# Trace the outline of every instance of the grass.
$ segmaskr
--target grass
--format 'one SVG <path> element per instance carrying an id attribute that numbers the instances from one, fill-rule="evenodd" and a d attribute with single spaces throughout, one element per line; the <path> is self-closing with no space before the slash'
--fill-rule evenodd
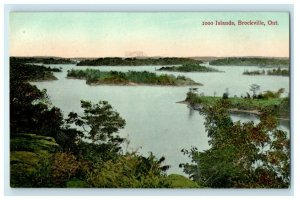
<path id="1" fill-rule="evenodd" d="M 272 106 L 280 106 L 284 99 L 284 98 L 261 99 L 244 98 L 234 97 L 233 97 L 229 97 L 228 100 L 230 104 L 230 107 L 233 108 L 243 110 L 261 110 L 267 107 Z M 222 97 L 204 96 L 200 96 L 194 93 L 188 93 L 187 96 L 186 101 L 187 101 L 192 104 L 199 104 L 203 105 L 212 106 L 222 99 Z"/>
<path id="2" fill-rule="evenodd" d="M 109 71 L 109 72 L 91 69 L 81 70 L 72 70 L 68 72 L 67 77 L 72 78 L 81 79 L 85 79 L 87 84 L 94 85 L 106 84 L 121 85 L 137 85 L 141 84 L 146 85 L 161 85 L 174 86 L 197 85 L 202 85 L 184 76 L 180 76 L 168 75 L 165 74 L 161 75 L 157 75 L 157 74 L 145 71 L 141 72 L 132 71 L 126 72 Z"/>
<path id="3" fill-rule="evenodd" d="M 40 136 L 33 134 L 19 134 L 10 139 L 10 173 L 11 180 L 10 183 L 11 187 L 32 187 L 28 181 L 29 178 L 33 178 L 37 176 L 42 172 L 40 171 L 45 163 L 51 156 L 54 152 L 60 149 L 58 145 L 53 138 L 49 137 Z"/>
<path id="4" fill-rule="evenodd" d="M 167 177 L 170 182 L 171 186 L 171 188 L 199 188 L 200 186 L 195 182 L 189 179 L 184 176 L 176 174 L 171 174 Z"/>
<path id="5" fill-rule="evenodd" d="M 12 139 L 11 140 L 11 151 L 26 151 L 38 153 L 40 151 L 47 151 L 52 152 L 56 151 L 59 147 L 59 146 L 55 141 L 53 138 L 49 137 L 41 136 L 33 134 L 19 134 L 21 135 L 17 135 Z"/>

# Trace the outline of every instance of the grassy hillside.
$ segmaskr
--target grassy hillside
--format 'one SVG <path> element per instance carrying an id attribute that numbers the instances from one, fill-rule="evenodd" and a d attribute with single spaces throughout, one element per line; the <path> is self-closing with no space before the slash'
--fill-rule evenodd
<path id="1" fill-rule="evenodd" d="M 55 141 L 53 138 L 32 134 L 20 134 L 11 139 L 10 148 L 11 146 L 10 159 L 10 163 L 11 187 L 31 187 L 34 185 L 38 184 L 39 179 L 47 169 L 47 163 L 51 158 L 52 154 L 60 149 L 59 145 Z"/>

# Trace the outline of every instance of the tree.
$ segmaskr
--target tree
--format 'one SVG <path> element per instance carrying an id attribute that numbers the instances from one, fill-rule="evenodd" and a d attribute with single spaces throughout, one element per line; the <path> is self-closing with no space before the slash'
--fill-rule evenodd
<path id="1" fill-rule="evenodd" d="M 200 152 L 195 147 L 190 150 L 183 150 L 183 153 L 188 155 L 192 160 L 193 164 L 182 164 L 185 173 L 189 174 L 190 177 L 200 185 L 207 187 L 224 188 L 230 187 L 247 188 L 285 188 L 289 186 L 290 178 L 290 173 L 289 140 L 286 132 L 277 129 L 278 119 L 266 109 L 260 117 L 260 121 L 257 125 L 253 121 L 242 123 L 239 121 L 233 122 L 230 117 L 228 111 L 228 106 L 226 101 L 220 101 L 215 107 L 205 107 L 202 112 L 206 120 L 205 125 L 209 138 L 210 149 Z"/>
<path id="2" fill-rule="evenodd" d="M 252 84 L 250 87 L 250 91 L 254 92 L 253 93 L 253 98 L 256 97 L 256 93 L 259 89 L 260 91 L 260 86 L 256 84 Z"/>
<path id="3" fill-rule="evenodd" d="M 105 154 L 105 153 L 118 152 L 121 148 L 119 145 L 125 140 L 114 134 L 120 130 L 118 129 L 124 128 L 125 124 L 125 120 L 121 118 L 118 112 L 114 111 L 111 105 L 106 101 L 100 101 L 96 104 L 92 104 L 91 102 L 81 100 L 81 106 L 84 110 L 83 116 L 76 113 L 72 112 L 68 115 L 68 119 L 65 121 L 69 124 L 73 124 L 81 128 L 81 129 L 77 131 L 82 131 L 85 138 L 91 141 L 93 146 L 98 147 L 94 149 L 102 149 L 102 153 Z"/>

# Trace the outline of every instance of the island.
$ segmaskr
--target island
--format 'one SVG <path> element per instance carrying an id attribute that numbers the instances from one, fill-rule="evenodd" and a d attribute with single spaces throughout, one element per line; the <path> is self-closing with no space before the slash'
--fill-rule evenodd
<path id="1" fill-rule="evenodd" d="M 166 71 L 183 72 L 220 72 L 219 70 L 209 67 L 204 66 L 197 64 L 184 64 L 180 66 L 178 66 L 162 67 L 157 70 L 160 71 Z"/>
<path id="2" fill-rule="evenodd" d="M 73 69 L 68 71 L 67 78 L 83 79 L 87 81 L 85 82 L 90 85 L 99 85 L 103 84 L 112 85 L 151 85 L 174 86 L 189 86 L 196 85 L 200 86 L 203 84 L 195 82 L 191 79 L 184 76 L 180 76 L 168 75 L 164 74 L 162 75 L 158 75 L 154 73 L 145 71 L 140 72 L 134 71 L 125 72 L 111 71 L 103 71 L 91 69 L 81 70 L 75 70 Z"/>
<path id="3" fill-rule="evenodd" d="M 223 97 L 211 96 L 207 96 L 201 95 L 191 89 L 188 93 L 185 100 L 178 103 L 186 103 L 194 109 L 199 111 L 205 106 L 213 107 L 217 102 L 222 100 L 227 102 L 229 108 L 229 112 L 234 113 L 244 113 L 249 114 L 260 115 L 264 109 L 272 110 L 273 114 L 278 116 L 278 118 L 288 120 L 290 117 L 290 102 L 289 97 L 283 97 L 285 98 L 280 97 L 284 90 L 280 88 L 277 92 L 267 91 L 258 95 L 250 96 L 248 92 L 246 96 L 236 97 L 238 96 L 232 97 L 228 97 L 228 94 L 224 93 Z"/>
<path id="4" fill-rule="evenodd" d="M 87 59 L 83 60 L 78 63 L 77 62 L 77 66 L 135 66 L 160 65 L 168 65 L 187 64 L 201 64 L 202 62 L 203 61 L 193 59 L 191 58 L 169 57 L 149 58 L 131 58 L 111 57 L 106 57 L 102 58 L 92 59 Z"/>
<path id="5" fill-rule="evenodd" d="M 282 69 L 279 67 L 280 68 L 264 71 L 266 70 L 259 70 L 249 71 L 247 70 L 243 72 L 243 75 L 267 75 L 284 76 L 289 76 L 290 74 L 289 70 L 287 69 Z"/>
<path id="6" fill-rule="evenodd" d="M 229 57 L 227 58 L 217 59 L 209 62 L 210 65 L 223 66 L 229 66 L 227 65 L 234 66 L 251 66 L 270 67 L 289 67 L 290 63 L 289 59 L 287 58 L 273 58 L 255 57 Z"/>

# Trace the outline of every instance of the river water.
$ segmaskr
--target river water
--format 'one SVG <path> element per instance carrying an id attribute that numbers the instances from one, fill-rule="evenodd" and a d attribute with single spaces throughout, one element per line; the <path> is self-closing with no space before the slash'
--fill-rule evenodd
<path id="1" fill-rule="evenodd" d="M 173 173 L 184 174 L 179 166 L 180 163 L 190 162 L 189 158 L 181 153 L 181 149 L 189 149 L 194 145 L 200 150 L 204 150 L 208 148 L 208 140 L 203 123 L 204 119 L 198 112 L 190 109 L 184 104 L 175 103 L 184 100 L 188 91 L 189 87 L 155 86 L 110 86 L 106 85 L 90 86 L 85 83 L 85 80 L 66 79 L 67 70 L 74 69 L 83 69 L 87 68 L 98 69 L 105 71 L 115 70 L 116 71 L 151 71 L 160 74 L 166 74 L 183 75 L 203 84 L 203 86 L 198 86 L 200 94 L 221 96 L 227 90 L 230 96 L 239 96 L 249 92 L 250 85 L 254 83 L 260 85 L 260 91 L 270 90 L 277 91 L 280 87 L 285 89 L 284 97 L 289 94 L 289 78 L 278 76 L 247 76 L 241 74 L 246 70 L 258 70 L 258 67 L 221 66 L 215 67 L 224 72 L 194 73 L 183 73 L 154 71 L 160 66 L 143 66 L 133 67 L 127 66 L 117 67 L 89 67 L 61 64 L 59 65 L 46 65 L 53 67 L 62 67 L 63 72 L 58 73 L 54 73 L 58 80 L 54 81 L 35 82 L 34 84 L 40 89 L 47 89 L 47 93 L 52 103 L 61 109 L 66 117 L 69 112 L 83 113 L 80 107 L 80 100 L 88 100 L 94 102 L 101 100 L 107 100 L 113 107 L 126 121 L 126 125 L 124 129 L 120 130 L 120 136 L 128 138 L 129 144 L 124 144 L 123 149 L 129 151 L 137 151 L 144 155 L 148 155 L 152 151 L 157 157 L 166 156 L 166 164 L 170 165 L 169 174 Z M 239 115 L 232 115 L 233 119 L 245 121 L 250 120 L 258 121 L 255 116 Z M 282 122 L 280 126 L 285 130 L 289 130 L 289 122 Z"/>

